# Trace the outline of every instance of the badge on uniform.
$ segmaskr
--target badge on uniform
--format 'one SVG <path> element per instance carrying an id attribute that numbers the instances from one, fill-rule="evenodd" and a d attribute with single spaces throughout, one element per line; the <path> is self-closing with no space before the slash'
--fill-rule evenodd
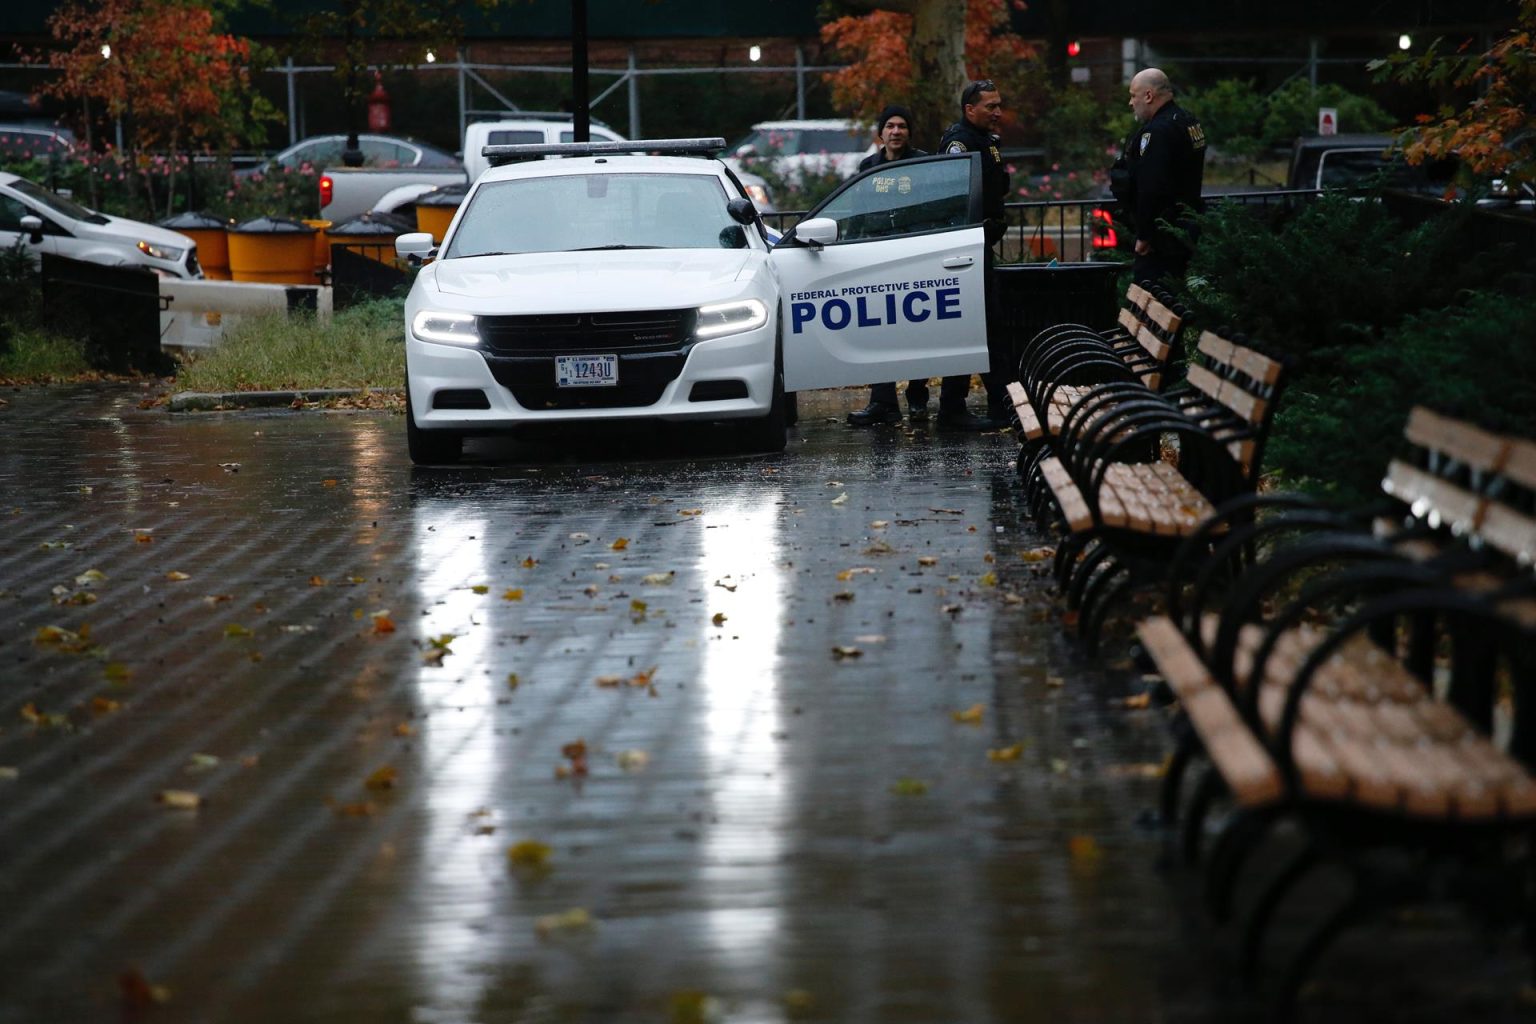
<path id="1" fill-rule="evenodd" d="M 947 153 L 952 154 L 968 152 L 963 142 L 957 141 L 952 141 L 946 151 Z"/>
<path id="2" fill-rule="evenodd" d="M 1140 142 L 1140 153 L 1144 154 L 1150 142 L 1152 137 L 1150 132 L 1146 132 L 1141 135 Z"/>

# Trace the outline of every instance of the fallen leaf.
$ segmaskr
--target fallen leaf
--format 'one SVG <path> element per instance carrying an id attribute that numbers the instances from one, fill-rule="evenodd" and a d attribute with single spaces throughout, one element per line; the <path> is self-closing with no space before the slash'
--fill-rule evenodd
<path id="1" fill-rule="evenodd" d="M 1150 692 L 1143 692 L 1143 693 L 1126 697 L 1120 702 L 1121 706 L 1127 709 L 1138 710 L 1150 708 L 1151 696 Z"/>
<path id="2" fill-rule="evenodd" d="M 119 701 L 100 696 L 96 696 L 92 698 L 90 705 L 92 712 L 96 714 L 108 714 L 119 710 L 121 706 Z"/>
<path id="3" fill-rule="evenodd" d="M 920 566 L 929 567 L 936 565 L 938 561 L 937 556 L 920 556 L 917 561 Z"/>
<path id="4" fill-rule="evenodd" d="M 910 778 L 902 778 L 892 785 L 891 792 L 896 795 L 903 796 L 912 796 L 923 795 L 928 792 L 928 784 L 921 780 Z"/>
<path id="5" fill-rule="evenodd" d="M 855 601 L 855 593 L 846 591 L 836 593 L 832 596 L 834 601 L 846 603 Z"/>
<path id="6" fill-rule="evenodd" d="M 385 764 L 374 770 L 365 780 L 364 784 L 367 789 L 381 791 L 394 788 L 397 780 L 397 771 L 393 765 Z"/>
<path id="7" fill-rule="evenodd" d="M 222 603 L 232 601 L 232 595 L 222 594 L 216 595 L 205 595 L 202 599 L 204 603 L 210 607 L 214 607 Z"/>
<path id="8" fill-rule="evenodd" d="M 227 472 L 238 472 L 242 464 L 238 462 L 226 462 L 224 463 L 218 463 L 219 467 Z"/>
<path id="9" fill-rule="evenodd" d="M 541 938 L 567 932 L 589 931 L 593 926 L 593 921 L 588 911 L 583 908 L 574 908 L 560 913 L 540 916 L 535 921 L 535 931 Z"/>
<path id="10" fill-rule="evenodd" d="M 727 620 L 727 616 L 723 613 L 717 612 L 712 616 L 711 621 L 712 624 L 717 627 L 721 626 Z"/>
<path id="11" fill-rule="evenodd" d="M 522 601 L 525 592 L 520 588 L 512 588 L 505 591 L 502 596 L 503 599 L 509 601 Z"/>
<path id="12" fill-rule="evenodd" d="M 191 576 L 183 572 L 173 570 L 165 573 L 165 579 L 169 581 L 176 582 L 185 581 L 191 579 Z"/>
<path id="13" fill-rule="evenodd" d="M 223 631 L 226 638 L 246 638 L 254 636 L 254 632 L 248 628 L 238 623 L 230 623 L 225 626 Z"/>
<path id="14" fill-rule="evenodd" d="M 1047 676 L 1045 680 L 1045 685 L 1050 688 L 1060 688 L 1064 686 L 1065 681 L 1063 677 L 1059 676 Z"/>
<path id="15" fill-rule="evenodd" d="M 1068 773 L 1070 766 L 1066 760 L 1061 758 L 1051 758 L 1049 763 L 1053 773 L 1059 775 L 1064 775 Z"/>
<path id="16" fill-rule="evenodd" d="M 611 549 L 617 551 L 622 551 L 627 549 L 629 542 L 627 538 L 619 537 L 610 545 Z"/>
<path id="17" fill-rule="evenodd" d="M 728 576 L 714 582 L 714 586 L 725 589 L 729 592 L 735 592 L 738 585 L 736 581 L 731 577 Z"/>
<path id="18" fill-rule="evenodd" d="M 100 582 L 106 581 L 109 578 L 101 571 L 93 568 L 80 574 L 75 577 L 75 585 L 81 587 L 88 587 Z"/>
<path id="19" fill-rule="evenodd" d="M 325 578 L 318 575 L 314 575 L 310 577 L 308 582 L 311 587 L 322 587 L 327 585 L 327 582 Z"/>
<path id="20" fill-rule="evenodd" d="M 599 592 L 599 587 L 594 584 L 590 584 L 583 588 L 583 593 L 589 597 L 595 597 Z"/>
<path id="21" fill-rule="evenodd" d="M 951 712 L 953 720 L 958 723 L 978 725 L 982 723 L 985 709 L 983 704 L 978 703 L 965 710 Z"/>
<path id="22" fill-rule="evenodd" d="M 470 588 L 472 592 L 478 595 L 483 595 L 489 592 L 489 586 L 481 584 L 482 585 L 475 585 Z"/>
<path id="23" fill-rule="evenodd" d="M 1167 763 L 1147 762 L 1143 763 L 1113 765 L 1106 767 L 1106 774 L 1116 777 L 1147 779 L 1161 779 L 1167 775 Z"/>
<path id="24" fill-rule="evenodd" d="M 1020 555 L 1021 560 L 1027 563 L 1032 563 L 1054 559 L 1056 552 L 1055 548 L 1048 547 L 1038 547 L 1024 552 Z"/>
<path id="25" fill-rule="evenodd" d="M 18 779 L 20 774 L 19 769 L 14 766 L 0 765 L 0 782 L 11 781 Z"/>
<path id="26" fill-rule="evenodd" d="M 623 681 L 623 677 L 615 674 L 605 674 L 596 677 L 595 684 L 601 688 L 617 688 Z"/>
<path id="27" fill-rule="evenodd" d="M 544 843 L 534 840 L 524 840 L 508 847 L 507 856 L 509 863 L 514 867 L 519 868 L 542 869 L 547 867 L 552 852 L 551 847 Z"/>
<path id="28" fill-rule="evenodd" d="M 515 672 L 508 673 L 507 682 L 509 689 L 516 690 L 520 684 L 519 674 Z"/>
<path id="29" fill-rule="evenodd" d="M 686 517 L 696 517 L 704 514 L 704 508 L 695 508 L 693 509 L 679 510 L 678 515 Z"/>
<path id="30" fill-rule="evenodd" d="M 146 529 L 134 529 L 134 542 L 145 544 L 153 542 L 154 538 L 151 531 Z"/>
<path id="31" fill-rule="evenodd" d="M 840 660 L 844 659 L 857 658 L 863 656 L 863 651 L 857 647 L 851 646 L 833 646 L 832 651 L 834 658 Z"/>
<path id="32" fill-rule="evenodd" d="M 675 570 L 662 573 L 656 573 L 648 574 L 642 577 L 642 583 L 648 585 L 667 585 L 672 583 L 676 575 Z"/>
<path id="33" fill-rule="evenodd" d="M 1069 840 L 1069 853 L 1074 864 L 1081 866 L 1090 866 L 1095 864 L 1102 858 L 1102 851 L 1098 843 L 1092 836 L 1084 835 L 1074 835 Z"/>
<path id="34" fill-rule="evenodd" d="M 431 648 L 421 653 L 420 660 L 422 664 L 432 666 L 441 666 L 445 656 L 451 652 L 445 648 Z"/>
<path id="35" fill-rule="evenodd" d="M 340 803 L 328 800 L 327 802 L 336 816 L 341 817 L 359 818 L 372 816 L 377 813 L 377 805 L 370 801 L 360 801 Z"/>
<path id="36" fill-rule="evenodd" d="M 963 609 L 963 605 L 956 603 L 946 604 L 941 606 L 941 612 L 952 616 L 958 616 Z"/>
<path id="37" fill-rule="evenodd" d="M 847 493 L 845 492 L 830 500 L 832 505 L 839 506 L 847 503 L 849 499 Z"/>
<path id="38" fill-rule="evenodd" d="M 965 514 L 963 509 L 957 509 L 930 507 L 928 511 L 941 514 L 961 515 Z"/>
<path id="39" fill-rule="evenodd" d="M 590 542 L 590 535 L 584 532 L 574 532 L 569 535 L 569 539 L 577 545 L 582 545 Z"/>
<path id="40" fill-rule="evenodd" d="M 372 632 L 376 634 L 386 634 L 395 632 L 396 628 L 388 610 L 379 610 L 369 613 L 373 623 Z"/>
<path id="41" fill-rule="evenodd" d="M 133 673 L 125 663 L 113 661 L 103 666 L 103 673 L 106 679 L 111 683 L 120 685 L 126 683 Z"/>
<path id="42" fill-rule="evenodd" d="M 325 487 L 336 487 L 338 482 L 337 479 L 331 478 L 327 478 L 322 481 L 322 485 Z"/>
<path id="43" fill-rule="evenodd" d="M 669 1004 L 669 1024 L 706 1024 L 719 1020 L 721 1015 L 719 1001 L 704 992 L 696 990 L 684 990 L 672 993 Z"/>
<path id="44" fill-rule="evenodd" d="M 118 976 L 119 1002 L 124 1016 L 136 1019 L 155 1006 L 167 1003 L 171 997 L 170 989 L 166 986 L 150 983 L 137 968 L 132 968 Z"/>
<path id="45" fill-rule="evenodd" d="M 988 571 L 978 578 L 978 582 L 981 586 L 990 588 L 997 586 L 998 580 L 994 572 Z"/>
<path id="46" fill-rule="evenodd" d="M 522 568 L 535 568 L 538 564 L 538 560 L 528 555 L 521 563 Z"/>
<path id="47" fill-rule="evenodd" d="M 220 762 L 220 758 L 214 755 L 202 753 L 195 753 L 190 755 L 184 769 L 188 773 L 195 774 L 209 771 L 217 767 Z"/>
<path id="48" fill-rule="evenodd" d="M 987 756 L 990 761 L 1014 761 L 1020 759 L 1024 749 L 1024 743 L 1019 743 L 1001 748 L 988 749 Z"/>
<path id="49" fill-rule="evenodd" d="M 201 801 L 200 795 L 190 791 L 175 789 L 167 789 L 159 792 L 156 796 L 156 801 L 168 808 L 182 810 L 195 810 L 199 808 Z"/>
<path id="50" fill-rule="evenodd" d="M 621 770 L 630 773 L 637 773 L 645 770 L 649 762 L 649 755 L 646 751 L 638 749 L 632 749 L 620 752 L 617 757 L 617 763 Z"/>
<path id="51" fill-rule="evenodd" d="M 888 521 L 882 520 L 875 520 L 870 523 L 870 527 L 873 529 L 884 529 L 889 525 Z"/>

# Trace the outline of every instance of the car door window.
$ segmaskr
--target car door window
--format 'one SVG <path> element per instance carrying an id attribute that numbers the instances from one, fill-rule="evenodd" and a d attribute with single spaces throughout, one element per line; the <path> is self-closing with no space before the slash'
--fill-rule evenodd
<path id="1" fill-rule="evenodd" d="M 545 142 L 543 131 L 535 130 L 503 130 L 488 131 L 486 138 L 486 145 L 536 145 Z"/>
<path id="2" fill-rule="evenodd" d="M 280 158 L 280 162 L 283 166 L 294 168 L 307 164 L 316 168 L 334 166 L 341 163 L 343 139 L 338 138 L 317 140 L 309 144 L 300 146 L 291 151 L 287 156 Z"/>
<path id="3" fill-rule="evenodd" d="M 409 157 L 403 158 L 401 147 L 390 141 L 375 139 L 362 139 L 359 146 L 363 152 L 365 165 L 373 167 L 399 167 L 409 163 Z"/>
<path id="4" fill-rule="evenodd" d="M 8 196 L 0 196 L 0 230 L 14 232 L 21 231 L 20 220 L 30 212 L 24 204 Z"/>
<path id="5" fill-rule="evenodd" d="M 972 161 L 968 159 L 940 158 L 914 162 L 902 162 L 868 171 L 830 198 L 813 216 L 834 219 L 838 225 L 838 242 L 893 237 L 964 226 L 973 223 L 971 197 Z"/>

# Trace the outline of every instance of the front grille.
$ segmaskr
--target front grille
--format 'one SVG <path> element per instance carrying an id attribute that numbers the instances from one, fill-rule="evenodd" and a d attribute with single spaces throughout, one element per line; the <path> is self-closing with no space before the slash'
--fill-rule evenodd
<path id="1" fill-rule="evenodd" d="M 620 354 L 619 360 L 619 382 L 616 386 L 561 388 L 556 385 L 553 357 L 486 357 L 487 364 L 497 382 L 508 389 L 520 405 L 532 411 L 586 409 L 641 408 L 653 405 L 659 400 L 666 387 L 681 373 L 687 357 L 686 352 Z"/>
<path id="2" fill-rule="evenodd" d="M 478 317 L 477 324 L 481 345 L 489 353 L 496 356 L 551 356 L 556 354 L 677 352 L 692 339 L 697 311 L 690 309 L 567 314 L 544 314 Z"/>

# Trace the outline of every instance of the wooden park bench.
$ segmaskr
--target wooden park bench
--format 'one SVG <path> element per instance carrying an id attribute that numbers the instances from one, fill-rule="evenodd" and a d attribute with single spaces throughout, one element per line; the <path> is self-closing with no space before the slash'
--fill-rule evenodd
<path id="1" fill-rule="evenodd" d="M 1111 601 L 1130 586 L 1161 581 L 1180 540 L 1196 534 L 1221 502 L 1252 489 L 1282 383 L 1284 364 L 1251 347 L 1205 332 L 1185 385 L 1160 396 L 1133 385 L 1108 385 L 1079 400 L 1056 437 L 1026 471 L 1026 498 L 1037 517 L 1054 507 L 1065 536 L 1057 548 L 1056 571 L 1072 608 L 1079 610 L 1080 635 L 1093 647 Z M 1176 445 L 1177 463 L 1165 457 Z"/>
<path id="2" fill-rule="evenodd" d="M 1114 325 L 1103 333 L 1080 325 L 1058 325 L 1041 332 L 1025 346 L 1018 365 L 1018 379 L 1006 387 L 1018 421 L 1021 438 L 1025 443 L 1056 435 L 1072 406 L 1095 386 L 1113 382 L 1137 382 L 1156 393 L 1167 384 L 1169 364 L 1181 355 L 1180 333 L 1186 317 L 1169 296 L 1132 283 Z"/>
<path id="3" fill-rule="evenodd" d="M 1301 855 L 1274 876 L 1253 905 L 1240 945 L 1244 970 L 1253 975 L 1272 918 L 1288 894 L 1317 863 L 1342 864 L 1362 883 L 1359 895 L 1385 893 L 1383 852 L 1413 854 L 1426 878 L 1431 867 L 1527 877 L 1529 846 L 1514 861 L 1505 856 L 1510 835 L 1536 832 L 1536 656 L 1536 586 L 1527 570 L 1536 551 L 1536 520 L 1529 511 L 1536 484 L 1536 447 L 1415 409 L 1406 432 L 1416 456 L 1391 463 L 1384 489 L 1405 500 L 1406 520 L 1376 524 L 1381 559 L 1313 577 L 1265 619 L 1260 606 L 1275 599 L 1283 573 L 1212 610 L 1182 618 L 1152 617 L 1137 627 L 1141 643 L 1179 701 L 1185 730 L 1164 784 L 1163 813 L 1169 824 L 1182 814 L 1185 858 L 1197 859 L 1211 801 L 1223 791 L 1238 808 L 1205 860 L 1207 891 L 1216 919 L 1225 920 L 1242 867 L 1281 820 L 1299 823 L 1308 842 Z M 1324 920 L 1282 977 L 1281 996 L 1288 1001 L 1345 918 Z M 1332 629 L 1311 623 L 1321 594 L 1355 594 Z M 1191 757 L 1204 755 L 1211 767 L 1184 809 L 1178 788 Z M 1494 744 L 1496 707 L 1514 701 L 1505 745 Z M 1522 915 L 1521 884 L 1502 894 Z M 1287 569 L 1293 576 L 1317 570 L 1300 557 Z M 1325 542 L 1313 547 L 1329 558 L 1345 549 Z M 1248 571 L 1262 576 L 1268 560 Z"/>

